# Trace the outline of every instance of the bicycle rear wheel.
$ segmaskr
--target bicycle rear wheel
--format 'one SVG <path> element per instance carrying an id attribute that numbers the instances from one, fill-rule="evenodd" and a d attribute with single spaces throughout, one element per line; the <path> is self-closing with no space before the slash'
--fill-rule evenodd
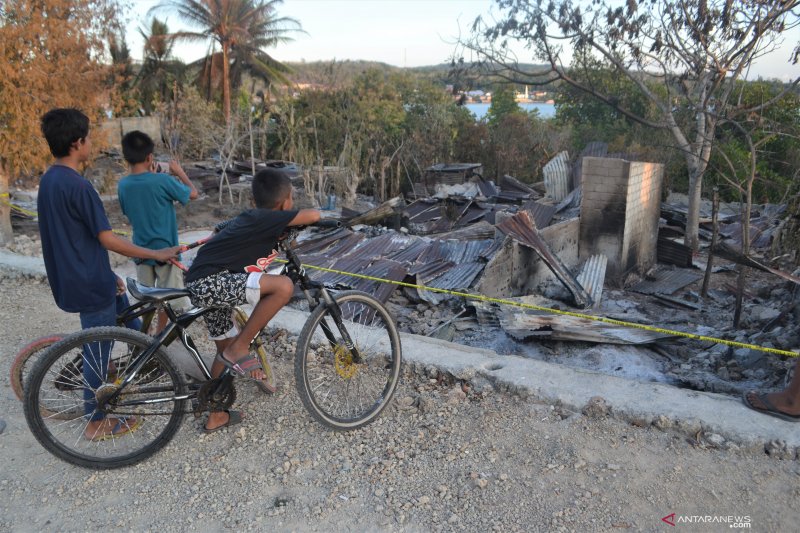
<path id="1" fill-rule="evenodd" d="M 10 375 L 10 380 L 12 388 L 17 398 L 22 402 L 24 395 L 24 385 L 27 375 L 35 360 L 34 358 L 51 346 L 65 337 L 65 334 L 51 334 L 35 339 L 22 348 L 17 354 L 11 366 Z"/>
<path id="2" fill-rule="evenodd" d="M 316 420 L 333 430 L 350 430 L 365 426 L 376 419 L 390 402 L 399 382 L 402 359 L 400 338 L 391 316 L 383 305 L 369 294 L 358 291 L 346 291 L 334 296 L 342 312 L 343 324 L 361 360 L 355 362 L 352 352 L 345 344 L 342 333 L 336 325 L 327 307 L 323 305 L 314 310 L 305 325 L 298 340 L 295 362 L 295 379 L 302 402 Z M 329 339 L 324 329 L 325 323 L 335 342 Z"/>
<path id="3" fill-rule="evenodd" d="M 31 371 L 24 398 L 25 415 L 29 427 L 36 438 L 49 452 L 66 461 L 79 466 L 98 469 L 113 468 L 134 464 L 154 454 L 172 439 L 180 426 L 185 408 L 186 388 L 180 373 L 161 349 L 157 350 L 114 401 L 108 401 L 119 389 L 133 361 L 154 342 L 152 338 L 133 330 L 117 327 L 101 327 L 84 330 L 66 337 L 43 354 Z M 91 415 L 108 420 L 100 430 L 88 431 Z"/>

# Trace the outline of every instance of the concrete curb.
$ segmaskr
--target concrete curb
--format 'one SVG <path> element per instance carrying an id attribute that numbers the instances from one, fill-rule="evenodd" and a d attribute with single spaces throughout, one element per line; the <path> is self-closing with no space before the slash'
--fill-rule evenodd
<path id="1" fill-rule="evenodd" d="M 762 449 L 768 441 L 783 440 L 789 450 L 800 446 L 800 423 L 792 423 L 758 413 L 744 406 L 740 400 L 719 394 L 694 391 L 663 384 L 635 381 L 586 370 L 516 356 L 500 355 L 490 350 L 465 346 L 412 334 L 402 333 L 404 362 L 450 373 L 458 379 L 471 380 L 477 376 L 485 378 L 510 391 L 532 396 L 549 403 L 559 403 L 568 409 L 580 412 L 592 396 L 601 396 L 610 405 L 614 416 L 639 424 L 660 423 L 692 436 L 701 430 L 718 434 L 730 441 L 747 448 Z M 299 333 L 309 313 L 285 308 L 272 321 L 272 326 L 284 328 L 295 334 Z"/>

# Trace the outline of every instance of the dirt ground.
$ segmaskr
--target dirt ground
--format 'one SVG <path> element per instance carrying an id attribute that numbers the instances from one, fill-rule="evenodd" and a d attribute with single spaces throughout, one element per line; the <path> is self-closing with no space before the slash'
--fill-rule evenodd
<path id="1" fill-rule="evenodd" d="M 0 531 L 81 531 L 111 528 L 139 531 L 223 531 L 228 530 L 331 531 L 661 531 L 669 527 L 661 519 L 671 514 L 683 531 L 728 531 L 732 525 L 718 520 L 744 516 L 753 531 L 793 531 L 800 518 L 796 503 L 800 493 L 800 462 L 774 459 L 753 450 L 725 450 L 697 447 L 682 434 L 632 426 L 616 419 L 592 418 L 486 387 L 464 389 L 444 376 L 423 376 L 409 367 L 393 408 L 375 424 L 351 433 L 332 433 L 315 423 L 301 406 L 291 376 L 293 338 L 275 343 L 276 369 L 282 381 L 278 395 L 266 397 L 250 384 L 241 382 L 239 406 L 247 413 L 243 425 L 207 436 L 198 430 L 202 421 L 187 417 L 175 440 L 150 460 L 122 470 L 95 472 L 75 467 L 51 457 L 33 438 L 6 378 L 0 380 L 0 416 L 7 424 L 0 438 Z M 0 282 L 0 375 L 7 376 L 12 357 L 29 339 L 55 331 L 70 332 L 78 328 L 77 318 L 57 310 L 46 283 L 4 278 Z M 681 517 L 699 517 L 717 522 L 679 523 Z"/>

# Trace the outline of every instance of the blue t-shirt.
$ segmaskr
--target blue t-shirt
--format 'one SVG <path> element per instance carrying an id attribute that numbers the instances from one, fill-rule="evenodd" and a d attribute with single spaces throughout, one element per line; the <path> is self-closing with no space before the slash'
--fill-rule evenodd
<path id="1" fill-rule="evenodd" d="M 173 202 L 177 201 L 184 205 L 189 202 L 191 189 L 171 176 L 166 174 L 148 172 L 126 176 L 118 183 L 118 195 L 122 211 L 128 218 L 133 229 L 133 243 L 142 247 L 155 250 L 178 245 L 177 221 Z M 147 259 L 144 263 L 154 265 L 155 261 Z"/>
<path id="2" fill-rule="evenodd" d="M 116 278 L 110 266 L 108 253 L 97 238 L 100 232 L 112 230 L 98 194 L 89 182 L 73 169 L 60 165 L 52 165 L 41 178 L 37 202 L 39 231 L 41 235 L 43 255 L 49 283 L 56 303 L 63 310 L 69 312 L 88 312 L 98 310 L 114 302 L 116 291 Z"/>

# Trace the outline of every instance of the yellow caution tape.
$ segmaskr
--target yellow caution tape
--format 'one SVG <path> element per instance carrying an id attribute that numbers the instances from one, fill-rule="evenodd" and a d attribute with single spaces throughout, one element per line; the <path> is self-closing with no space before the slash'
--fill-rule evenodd
<path id="1" fill-rule="evenodd" d="M 791 357 L 799 357 L 800 353 L 772 348 L 765 347 L 723 339 L 629 322 L 586 314 L 549 308 L 532 304 L 521 303 L 505 299 L 426 286 L 397 281 L 307 264 L 301 265 L 306 268 L 383 283 L 393 284 L 398 286 L 439 293 L 481 301 L 546 312 L 552 314 L 568 316 L 615 325 L 639 329 L 647 331 L 696 340 L 717 343 L 739 348 L 746 348 L 773 354 Z M 281 262 L 286 263 L 286 260 L 275 260 Z"/>
<path id="2" fill-rule="evenodd" d="M 8 206 L 12 209 L 34 217 L 38 216 L 38 212 L 27 210 L 16 205 L 7 200 L 2 200 L 2 203 Z M 9 193 L 2 193 L 0 196 L 2 198 L 9 197 Z"/>

